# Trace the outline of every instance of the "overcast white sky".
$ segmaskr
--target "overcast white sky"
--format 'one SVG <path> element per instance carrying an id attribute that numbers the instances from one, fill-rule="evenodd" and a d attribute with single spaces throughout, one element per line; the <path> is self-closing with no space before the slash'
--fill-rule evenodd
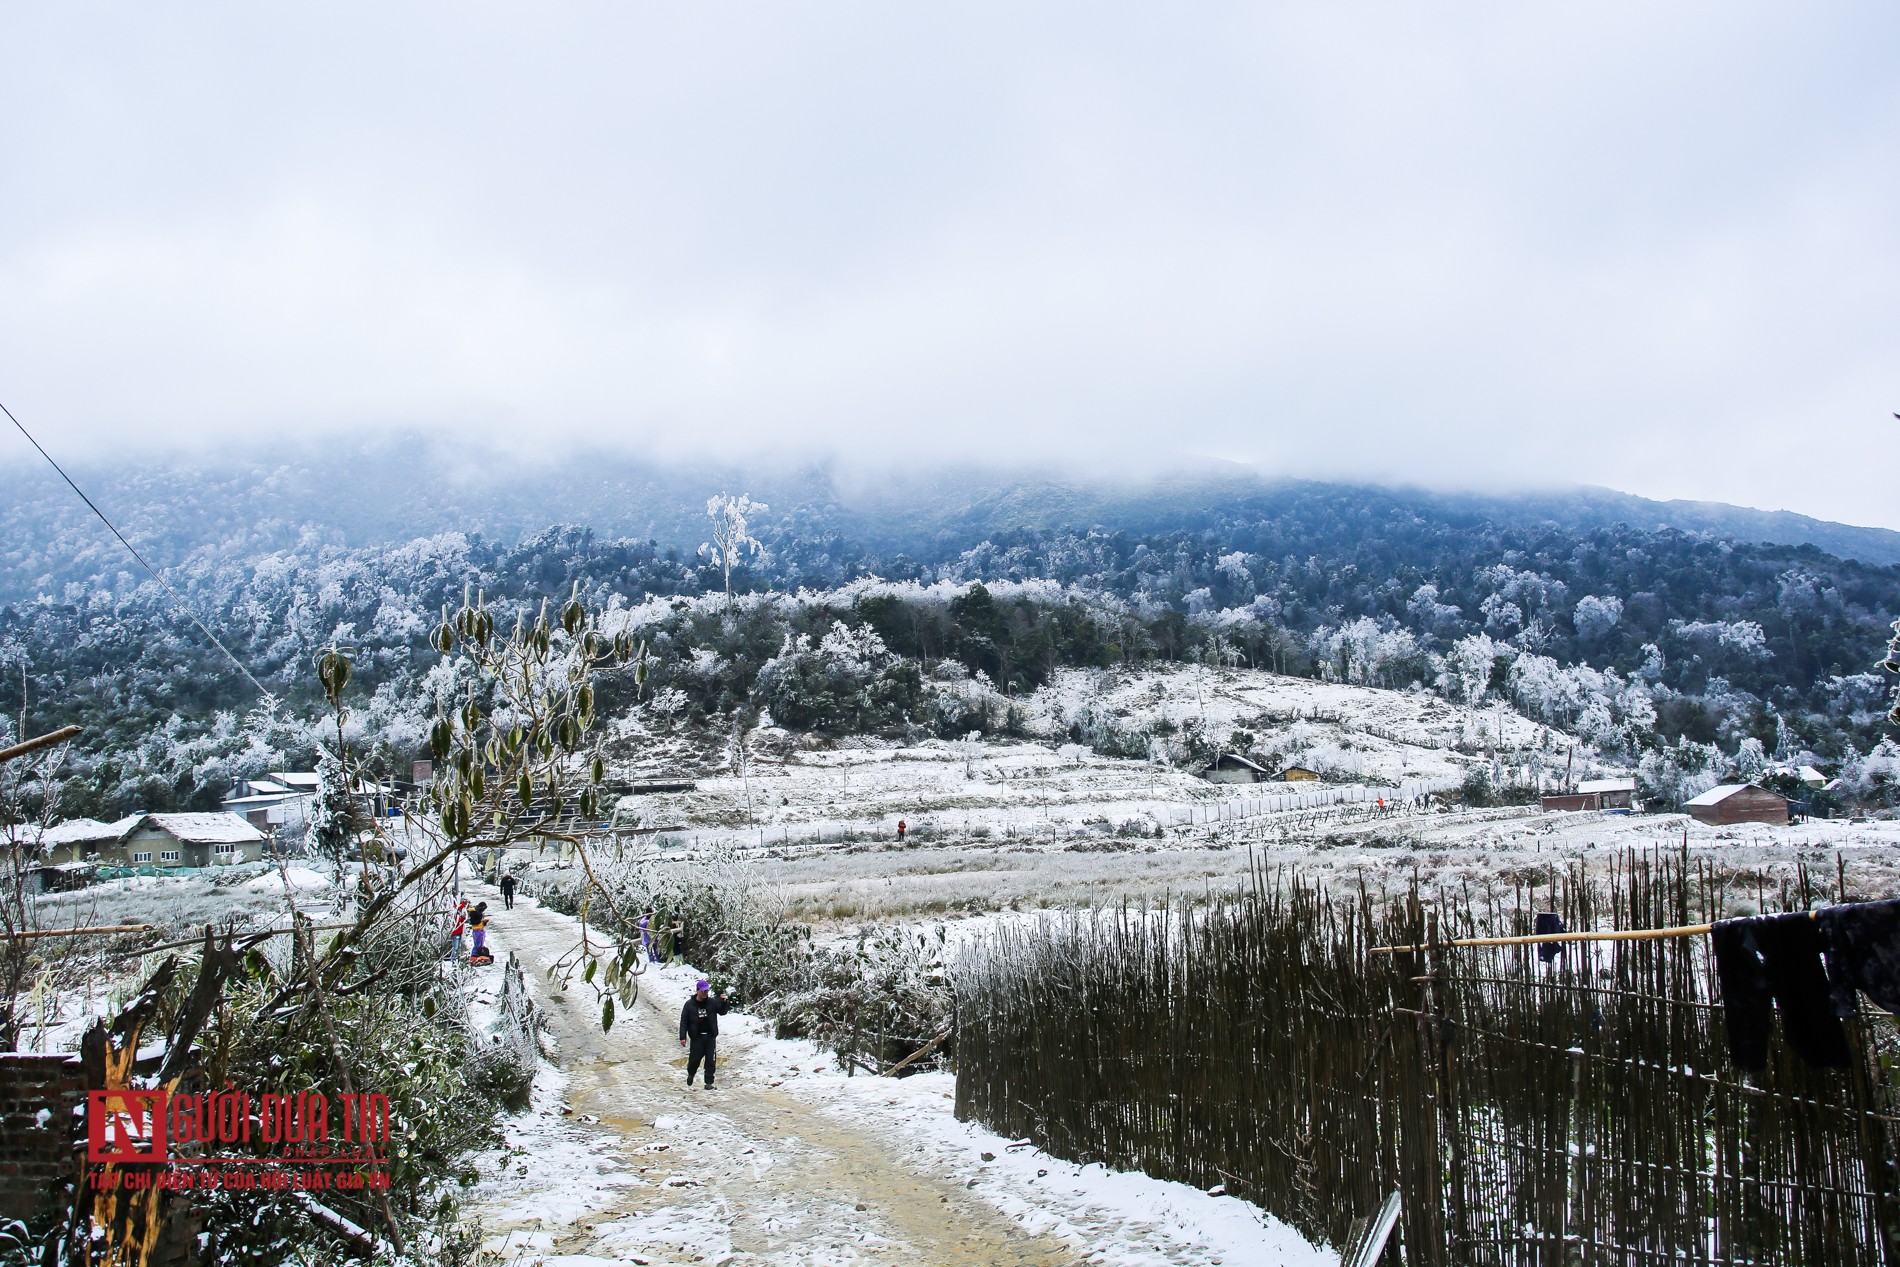
<path id="1" fill-rule="evenodd" d="M 130 445 L 238 440 L 253 452 L 310 429 L 424 426 L 530 442 L 617 439 L 667 452 L 827 449 L 901 462 L 1081 453 L 1116 462 L 1194 452 L 1251 461 L 1270 471 L 1469 486 L 1594 482 L 1657 497 L 1711 498 L 1900 528 L 1894 461 L 1900 381 L 1900 6 L 1884 3 L 1308 5 L 622 3 L 10 6 L 0 24 L 0 397 L 59 451 L 96 454 Z"/>

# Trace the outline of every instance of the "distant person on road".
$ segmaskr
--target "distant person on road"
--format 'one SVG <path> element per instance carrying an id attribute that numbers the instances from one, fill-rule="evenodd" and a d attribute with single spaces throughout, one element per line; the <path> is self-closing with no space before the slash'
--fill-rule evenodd
<path id="1" fill-rule="evenodd" d="M 650 911 L 641 915 L 638 921 L 639 937 L 648 962 L 659 963 L 661 958 L 652 927 L 654 912 Z"/>
<path id="2" fill-rule="evenodd" d="M 511 873 L 504 873 L 500 878 L 499 886 L 503 899 L 505 909 L 511 910 L 517 882 Z"/>
<path id="3" fill-rule="evenodd" d="M 681 1044 L 688 1049 L 687 1085 L 690 1089 L 702 1060 L 705 1066 L 705 1089 L 714 1089 L 715 1084 L 718 1017 L 728 1011 L 729 1004 L 723 989 L 716 995 L 710 994 L 710 980 L 699 979 L 694 994 L 682 1007 L 679 1034 Z"/>
<path id="4" fill-rule="evenodd" d="M 897 838 L 900 843 L 905 839 L 907 831 L 907 825 L 905 821 L 900 819 L 897 824 Z"/>

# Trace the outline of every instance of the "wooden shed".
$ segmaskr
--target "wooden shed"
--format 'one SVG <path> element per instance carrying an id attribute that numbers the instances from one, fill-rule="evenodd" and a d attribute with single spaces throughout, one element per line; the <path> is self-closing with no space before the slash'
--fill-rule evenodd
<path id="1" fill-rule="evenodd" d="M 1270 776 L 1265 768 L 1246 758 L 1234 753 L 1220 753 L 1213 765 L 1203 775 L 1208 781 L 1219 783 L 1252 783 L 1266 781 Z"/>
<path id="2" fill-rule="evenodd" d="M 1633 808 L 1635 782 L 1633 778 L 1584 780 L 1571 792 L 1547 794 L 1540 798 L 1541 809 L 1546 812 L 1563 811 L 1584 811 Z"/>
<path id="3" fill-rule="evenodd" d="M 1778 793 L 1750 784 L 1717 786 L 1686 802 L 1683 809 L 1699 821 L 1715 825 L 1754 823 L 1785 825 L 1790 821 L 1790 802 Z"/>
<path id="4" fill-rule="evenodd" d="M 1321 775 L 1317 772 L 1308 768 L 1297 766 L 1287 766 L 1277 777 L 1279 781 L 1288 782 L 1322 782 Z"/>

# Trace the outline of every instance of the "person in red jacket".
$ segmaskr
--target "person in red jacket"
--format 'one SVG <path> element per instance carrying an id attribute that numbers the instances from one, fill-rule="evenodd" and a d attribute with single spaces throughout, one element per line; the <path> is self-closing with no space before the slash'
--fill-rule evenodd
<path id="1" fill-rule="evenodd" d="M 448 958 L 460 960 L 462 952 L 462 938 L 467 922 L 468 901 L 463 899 L 458 901 L 453 914 L 452 926 L 450 932 L 450 944 Z"/>

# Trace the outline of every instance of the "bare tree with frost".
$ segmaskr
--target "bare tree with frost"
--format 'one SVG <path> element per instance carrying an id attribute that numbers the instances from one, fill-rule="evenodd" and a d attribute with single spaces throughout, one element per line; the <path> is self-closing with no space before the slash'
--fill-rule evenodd
<path id="1" fill-rule="evenodd" d="M 748 515 L 769 511 L 769 504 L 754 501 L 743 493 L 736 497 L 722 493 L 708 499 L 706 506 L 711 525 L 712 540 L 700 546 L 700 554 L 710 559 L 721 571 L 724 590 L 729 603 L 731 599 L 731 574 L 734 566 L 764 554 L 764 545 L 749 533 Z"/>

